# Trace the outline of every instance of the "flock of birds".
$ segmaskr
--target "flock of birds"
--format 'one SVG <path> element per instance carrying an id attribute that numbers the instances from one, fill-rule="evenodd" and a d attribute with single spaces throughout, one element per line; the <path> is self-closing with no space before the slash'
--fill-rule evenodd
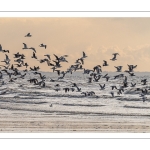
<path id="1" fill-rule="evenodd" d="M 88 57 L 83 51 L 83 55 L 74 62 L 76 63 L 72 65 L 65 71 L 61 71 L 60 69 L 62 66 L 63 61 L 68 63 L 67 59 L 68 55 L 58 56 L 54 54 L 56 60 L 52 60 L 49 54 L 44 54 L 45 58 L 39 60 L 36 55 L 36 49 L 33 47 L 28 47 L 26 43 L 23 43 L 23 50 L 33 50 L 33 54 L 30 58 L 35 59 L 41 63 L 47 63 L 48 66 L 52 67 L 53 72 L 57 72 L 58 76 L 58 78 L 54 80 L 55 79 L 50 78 L 50 82 L 54 82 L 61 81 L 65 78 L 65 75 L 69 73 L 71 74 L 76 71 L 80 71 L 83 70 L 83 74 L 87 74 L 89 75 L 87 83 L 88 81 L 89 85 L 90 83 L 94 82 L 99 84 L 100 90 L 105 90 L 105 84 L 100 84 L 99 80 L 102 78 L 106 79 L 106 82 L 109 82 L 110 78 L 109 74 L 102 75 L 102 66 L 105 67 L 110 65 L 108 63 L 105 59 L 102 65 L 103 66 L 99 65 L 93 67 L 93 69 L 86 69 L 83 67 L 85 59 Z M 40 81 L 38 78 L 31 78 L 26 81 L 30 82 L 32 84 L 37 85 L 43 88 L 46 86 L 45 80 L 46 76 L 39 72 L 40 68 L 39 66 L 34 66 L 33 68 L 29 67 L 28 63 L 26 62 L 25 61 L 25 55 L 18 52 L 15 54 L 13 54 L 15 59 L 14 61 L 15 63 L 10 64 L 11 61 L 8 55 L 9 54 L 5 54 L 5 59 L 1 62 L 5 63 L 4 65 L 0 65 L 1 66 L 2 66 L 0 73 L 0 79 L 3 79 L 4 74 L 8 75 L 9 79 L 8 83 L 9 82 L 14 82 L 18 79 L 24 79 L 28 72 L 33 73 L 33 75 L 37 75 L 40 77 Z M 128 78 L 122 73 L 119 74 L 114 76 L 113 77 L 114 80 L 122 78 L 123 79 L 122 83 L 119 87 L 115 86 L 115 85 L 111 86 L 112 90 L 110 94 L 111 94 L 112 97 L 115 97 L 114 90 L 120 96 L 129 85 Z M 83 92 L 81 88 L 75 83 L 71 82 L 71 86 L 63 88 L 64 92 L 66 93 L 70 91 L 75 92 L 79 92 L 85 96 L 96 96 L 95 92 L 91 91 Z M 148 89 L 144 87 L 145 88 L 138 88 L 135 90 L 140 91 L 141 91 L 140 97 L 141 97 L 144 103 L 147 98 L 146 96 L 148 93 Z M 135 76 L 134 71 L 134 69 L 138 66 L 136 65 L 128 65 L 128 70 L 124 70 L 131 76 Z M 114 61 L 116 61 L 118 56 L 119 56 L 119 53 L 114 53 L 112 58 L 109 60 Z M 61 90 L 60 85 L 56 83 L 54 90 L 58 92 L 59 91 Z M 122 72 L 122 67 L 124 66 L 113 66 L 117 69 L 116 72 Z M 0 52 L 7 53 L 9 53 L 9 50 L 4 50 L 0 44 Z M 147 85 L 147 79 L 143 79 L 142 81 L 141 79 L 141 85 Z M 47 46 L 47 45 L 43 44 L 38 45 L 46 50 Z M 23 70 L 23 75 L 22 72 L 18 68 L 22 67 L 25 66 L 25 70 Z M 33 36 L 29 32 L 25 37 L 28 38 Z M 131 83 L 130 87 L 136 87 L 136 83 Z M 8 91 L 4 91 L 0 93 L 5 95 Z M 2 80 L 2 87 L 5 83 L 6 84 L 4 80 Z"/>

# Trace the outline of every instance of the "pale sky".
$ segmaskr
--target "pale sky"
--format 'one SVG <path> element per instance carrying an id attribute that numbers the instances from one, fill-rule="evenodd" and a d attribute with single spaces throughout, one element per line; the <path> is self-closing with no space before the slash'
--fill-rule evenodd
<path id="1" fill-rule="evenodd" d="M 66 18 L 57 18 L 0 18 L 0 43 L 5 50 L 9 49 L 10 51 L 9 56 L 11 60 L 11 63 L 13 63 L 13 54 L 17 52 L 25 54 L 26 58 L 25 62 L 27 62 L 31 67 L 40 65 L 41 70 L 46 71 L 52 71 L 49 66 L 45 63 L 41 64 L 36 60 L 31 58 L 33 51 L 31 50 L 22 50 L 23 46 L 22 43 L 26 43 L 30 47 L 35 47 L 37 52 L 36 54 L 39 59 L 45 58 L 44 54 L 50 54 L 53 61 L 55 58 L 53 54 L 60 56 L 66 54 L 70 56 L 66 59 L 70 62 L 68 63 L 61 63 L 63 67 L 61 70 L 64 70 L 70 66 L 74 64 L 75 60 L 81 57 L 83 50 L 88 57 L 85 60 L 84 68 L 88 69 L 92 69 L 94 66 L 99 64 L 102 65 L 104 60 L 108 61 L 109 67 L 102 67 L 102 71 L 117 71 L 113 66 L 122 65 L 123 67 L 123 71 L 127 69 L 127 64 L 138 65 L 135 71 L 150 71 L 150 67 L 148 67 L 150 63 L 150 18 Z M 118 56 L 116 61 L 112 62 L 111 60 L 113 52 L 117 52 L 121 55 Z M 42 43 L 47 44 L 47 50 L 38 46 Z M 29 31 L 32 35 L 31 39 L 24 37 Z M 5 54 L 1 52 L 0 59 L 2 60 L 5 58 Z M 4 64 L 2 61 L 0 65 Z"/>

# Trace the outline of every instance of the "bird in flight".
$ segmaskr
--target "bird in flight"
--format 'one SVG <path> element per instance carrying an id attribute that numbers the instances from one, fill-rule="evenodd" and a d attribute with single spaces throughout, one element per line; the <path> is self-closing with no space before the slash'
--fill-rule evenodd
<path id="1" fill-rule="evenodd" d="M 111 54 L 115 56 L 111 59 L 109 59 L 113 61 L 117 60 L 116 57 L 116 56 L 120 54 L 118 53 L 112 53 L 114 54 Z"/>
<path id="2" fill-rule="evenodd" d="M 47 45 L 46 45 L 42 43 L 43 44 L 38 45 L 41 47 L 44 47 L 46 50 Z"/>
<path id="3" fill-rule="evenodd" d="M 26 36 L 25 34 L 25 37 L 29 37 L 33 36 L 29 33 L 28 32 Z"/>

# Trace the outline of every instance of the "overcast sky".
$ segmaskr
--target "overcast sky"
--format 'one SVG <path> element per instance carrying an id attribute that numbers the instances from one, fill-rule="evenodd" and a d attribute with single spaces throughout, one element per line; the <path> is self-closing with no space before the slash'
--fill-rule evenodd
<path id="1" fill-rule="evenodd" d="M 5 50 L 9 49 L 10 53 L 8 54 L 11 59 L 13 64 L 13 54 L 17 52 L 25 54 L 26 58 L 25 62 L 27 61 L 31 67 L 35 65 L 35 66 L 40 65 L 41 70 L 48 71 L 53 71 L 47 65 L 46 63 L 41 64 L 36 60 L 31 58 L 33 51 L 31 50 L 22 50 L 24 42 L 30 47 L 35 47 L 37 54 L 38 59 L 42 59 L 45 58 L 44 54 L 50 54 L 53 61 L 55 58 L 53 54 L 60 56 L 66 54 L 70 56 L 66 59 L 70 62 L 68 63 L 61 63 L 63 67 L 62 70 L 67 68 L 71 65 L 74 64 L 75 60 L 81 57 L 83 50 L 88 57 L 85 60 L 84 68 L 88 69 L 92 69 L 96 65 L 100 64 L 101 65 L 103 64 L 103 60 L 107 60 L 109 65 L 108 67 L 103 67 L 102 70 L 105 71 L 115 71 L 114 66 L 121 65 L 123 66 L 123 70 L 127 70 L 127 64 L 139 65 L 134 71 L 150 71 L 150 66 L 149 68 L 150 60 L 150 18 L 0 18 L 0 43 Z M 117 57 L 117 61 L 112 62 L 111 60 L 113 52 L 117 52 L 121 55 Z M 38 46 L 42 43 L 47 44 L 47 50 Z M 29 31 L 32 35 L 31 39 L 24 37 Z M 0 59 L 2 60 L 5 58 L 5 54 L 1 52 Z M 2 61 L 0 65 L 4 64 Z"/>

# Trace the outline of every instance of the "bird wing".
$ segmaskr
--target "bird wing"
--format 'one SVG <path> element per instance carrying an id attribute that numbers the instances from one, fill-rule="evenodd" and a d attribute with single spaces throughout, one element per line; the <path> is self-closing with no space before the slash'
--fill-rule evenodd
<path id="1" fill-rule="evenodd" d="M 54 57 L 55 56 L 57 60 L 59 60 L 58 55 L 57 57 L 54 53 Z"/>
<path id="2" fill-rule="evenodd" d="M 83 57 L 85 57 L 85 52 L 83 50 Z"/>
<path id="3" fill-rule="evenodd" d="M 35 48 L 32 47 L 28 49 L 32 49 L 36 54 L 36 52 Z"/>
<path id="4" fill-rule="evenodd" d="M 116 55 L 114 54 L 113 53 L 114 57 L 111 59 L 116 59 Z"/>
<path id="5" fill-rule="evenodd" d="M 80 59 L 82 63 L 83 65 L 84 63 L 83 59 Z"/>
<path id="6" fill-rule="evenodd" d="M 101 86 L 103 85 L 99 84 L 101 88 L 103 87 Z"/>
<path id="7" fill-rule="evenodd" d="M 6 58 L 6 60 L 9 60 L 9 58 L 7 54 L 5 54 Z"/>
<path id="8" fill-rule="evenodd" d="M 103 77 L 104 79 L 107 75 L 108 77 L 108 73 L 104 75 Z"/>

